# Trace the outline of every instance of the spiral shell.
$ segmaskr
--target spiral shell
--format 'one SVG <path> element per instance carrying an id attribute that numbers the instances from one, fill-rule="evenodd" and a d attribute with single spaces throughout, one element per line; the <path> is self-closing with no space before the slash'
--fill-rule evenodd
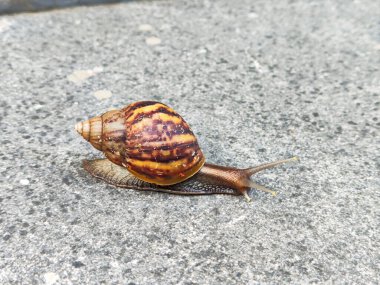
<path id="1" fill-rule="evenodd" d="M 120 109 L 107 112 L 102 115 L 77 124 L 75 129 L 97 149 L 103 152 L 110 161 L 125 168 L 141 180 L 160 185 L 171 185 L 184 181 L 199 171 L 204 164 L 205 158 L 191 129 L 181 116 L 169 107 L 161 103 L 149 101 L 140 101 Z"/>

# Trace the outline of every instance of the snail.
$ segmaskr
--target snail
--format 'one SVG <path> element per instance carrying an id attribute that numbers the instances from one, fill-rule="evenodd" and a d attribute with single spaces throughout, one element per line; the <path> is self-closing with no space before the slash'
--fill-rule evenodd
<path id="1" fill-rule="evenodd" d="M 244 169 L 216 165 L 205 163 L 205 158 L 198 144 L 197 139 L 187 123 L 179 114 L 165 104 L 151 101 L 139 101 L 131 104 L 121 109 L 109 111 L 101 115 L 75 125 L 76 131 L 94 147 L 105 154 L 106 159 L 84 160 L 82 165 L 90 174 L 115 186 L 140 190 L 148 190 L 187 195 L 202 194 L 220 194 L 243 195 L 249 202 L 251 199 L 247 192 L 252 188 L 276 195 L 277 193 L 254 182 L 249 178 L 254 174 L 262 170 L 272 168 L 281 164 L 297 160 L 299 158 L 295 157 Z"/>

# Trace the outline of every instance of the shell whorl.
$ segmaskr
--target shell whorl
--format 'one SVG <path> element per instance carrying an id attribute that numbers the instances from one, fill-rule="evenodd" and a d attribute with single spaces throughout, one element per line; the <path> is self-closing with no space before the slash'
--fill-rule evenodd
<path id="1" fill-rule="evenodd" d="M 102 149 L 102 125 L 103 125 L 101 116 L 98 116 L 82 122 L 77 123 L 75 126 L 76 131 L 86 140 L 90 142 L 92 146 L 101 151 Z"/>
<path id="2" fill-rule="evenodd" d="M 114 163 L 126 168 L 137 177 L 144 181 L 160 185 L 172 185 L 185 180 L 197 173 L 203 165 L 205 160 L 196 138 L 188 125 L 181 116 L 172 109 L 161 103 L 149 101 L 142 101 L 131 104 L 120 110 L 110 111 L 102 115 L 76 125 L 77 131 L 97 149 L 103 151 L 107 158 Z"/>

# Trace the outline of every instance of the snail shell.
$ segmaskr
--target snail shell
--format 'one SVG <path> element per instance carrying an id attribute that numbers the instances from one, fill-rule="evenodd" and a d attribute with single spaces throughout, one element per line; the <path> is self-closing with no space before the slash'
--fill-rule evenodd
<path id="1" fill-rule="evenodd" d="M 97 149 L 103 152 L 108 159 L 114 163 L 125 168 L 141 180 L 159 185 L 173 185 L 188 179 L 200 170 L 205 162 L 205 158 L 199 146 L 196 138 L 189 126 L 179 114 L 169 107 L 159 102 L 144 101 L 131 104 L 124 108 L 107 112 L 102 115 L 77 124 L 75 129 Z"/>

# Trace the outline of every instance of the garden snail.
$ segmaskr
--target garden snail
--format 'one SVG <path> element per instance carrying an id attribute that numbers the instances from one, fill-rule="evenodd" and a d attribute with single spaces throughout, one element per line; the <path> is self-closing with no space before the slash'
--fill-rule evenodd
<path id="1" fill-rule="evenodd" d="M 93 146 L 104 153 L 107 159 L 85 160 L 82 165 L 90 174 L 118 187 L 166 192 L 185 195 L 200 194 L 221 194 L 244 195 L 246 199 L 250 200 L 247 191 L 252 188 L 274 194 L 275 192 L 253 182 L 249 177 L 262 170 L 272 168 L 278 165 L 296 160 L 296 157 L 265 164 L 250 168 L 242 169 L 221 166 L 205 163 L 205 158 L 192 131 L 189 126 L 179 114 L 169 107 L 159 102 L 147 101 L 133 103 L 119 110 L 113 110 L 83 122 L 77 123 L 75 127 L 78 133 Z"/>

